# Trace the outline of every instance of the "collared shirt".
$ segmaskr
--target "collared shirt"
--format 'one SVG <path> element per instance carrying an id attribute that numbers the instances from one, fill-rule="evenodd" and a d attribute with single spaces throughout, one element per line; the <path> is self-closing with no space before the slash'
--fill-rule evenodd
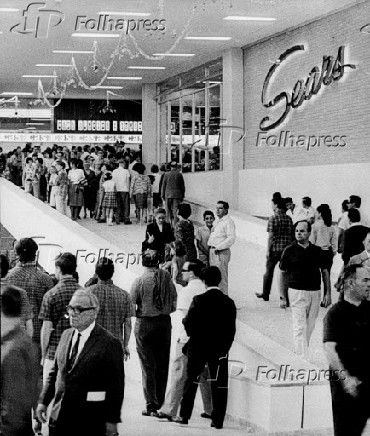
<path id="1" fill-rule="evenodd" d="M 130 190 L 130 174 L 129 170 L 126 169 L 120 166 L 119 167 L 112 171 L 112 178 L 116 186 L 117 193 L 118 192 L 129 192 Z"/>
<path id="2" fill-rule="evenodd" d="M 206 226 L 202 226 L 197 229 L 195 234 L 195 238 L 198 242 L 197 244 L 199 259 L 200 260 L 208 265 L 209 261 L 209 250 L 208 241 L 211 234 L 211 230 Z"/>
<path id="3" fill-rule="evenodd" d="M 24 289 L 17 287 L 18 291 L 20 292 L 21 300 L 21 325 L 24 330 L 26 327 L 26 322 L 31 319 L 33 318 L 33 314 L 32 310 L 27 293 Z M 3 278 L 2 280 L 1 278 L 1 284 L 0 286 L 1 290 L 1 294 L 4 292 L 5 288 L 9 284 L 7 280 Z"/>
<path id="4" fill-rule="evenodd" d="M 320 269 L 323 264 L 323 259 L 320 247 L 318 247 L 309 242 L 308 246 L 304 247 L 296 241 L 285 249 L 282 255 L 280 263 L 280 269 L 289 273 L 289 287 L 294 289 L 312 291 L 320 290 L 321 286 L 321 278 Z"/>
<path id="5" fill-rule="evenodd" d="M 180 285 L 177 285 L 178 295 L 177 310 L 181 311 L 182 315 L 185 317 L 193 300 L 194 296 L 202 294 L 207 290 L 204 284 L 200 279 L 196 278 L 197 279 L 190 280 L 187 286 L 183 287 L 182 286 L 180 290 Z M 186 343 L 189 338 L 186 332 L 183 324 L 181 322 L 178 339 L 182 343 Z"/>
<path id="6" fill-rule="evenodd" d="M 339 228 L 345 231 L 349 229 L 351 225 L 351 224 L 348 217 L 348 212 L 349 211 L 345 212 L 341 218 L 339 223 L 338 224 L 338 228 Z M 361 225 L 368 227 L 370 227 L 370 221 L 364 212 L 362 212 L 359 207 L 357 210 L 360 212 L 360 222 L 356 224 Z"/>
<path id="7" fill-rule="evenodd" d="M 78 349 L 75 361 L 77 361 L 77 359 L 83 348 L 85 344 L 89 338 L 93 329 L 94 329 L 96 323 L 94 320 L 93 323 L 88 326 L 85 330 L 79 332 L 76 328 L 73 334 L 72 339 L 69 355 L 70 358 L 71 356 L 72 350 L 78 338 L 78 334 L 80 334 L 80 338 L 78 346 Z"/>
<path id="8" fill-rule="evenodd" d="M 18 262 L 16 266 L 8 272 L 7 279 L 8 283 L 23 289 L 26 291 L 30 305 L 31 305 L 33 316 L 33 341 L 40 344 L 40 332 L 42 323 L 39 320 L 39 314 L 43 298 L 46 292 L 51 289 L 54 285 L 52 278 L 46 273 L 42 271 L 37 267 L 36 262 L 28 262 L 22 263 Z"/>
<path id="9" fill-rule="evenodd" d="M 334 226 L 329 226 L 331 227 L 326 226 L 324 222 L 320 219 L 312 225 L 312 230 L 309 239 L 310 242 L 320 247 L 324 250 L 328 250 L 331 248 L 334 254 L 337 252 L 337 235 Z"/>
<path id="10" fill-rule="evenodd" d="M 66 318 L 66 307 L 69 303 L 75 291 L 81 288 L 75 279 L 68 277 L 63 277 L 56 286 L 48 291 L 44 296 L 39 316 L 39 319 L 45 321 L 51 321 L 53 325 L 53 330 L 50 337 L 46 358 L 52 360 L 54 359 L 56 350 L 63 332 L 70 327 L 69 319 Z"/>
<path id="11" fill-rule="evenodd" d="M 214 228 L 212 232 L 208 241 L 208 247 L 214 247 L 218 250 L 224 250 L 230 248 L 234 243 L 236 238 L 235 229 L 235 225 L 233 221 L 228 214 L 219 219 L 214 225 Z"/>
<path id="12" fill-rule="evenodd" d="M 137 306 L 136 313 L 136 317 L 153 317 L 161 315 L 168 315 L 176 310 L 177 294 L 175 286 L 171 279 L 170 273 L 162 269 L 152 270 L 149 269 L 144 271 L 143 275 L 135 280 L 131 288 L 131 292 L 130 293 L 133 304 Z M 158 275 L 159 279 L 159 285 L 158 294 L 160 294 L 162 303 L 162 308 L 160 309 L 156 306 L 154 301 L 155 275 Z"/>
<path id="13" fill-rule="evenodd" d="M 293 210 L 293 211 L 289 209 L 286 213 L 286 215 L 290 217 L 292 219 L 293 225 L 297 222 L 300 221 L 309 220 L 312 216 L 312 214 L 309 209 L 306 209 L 302 207 L 298 207 L 296 204 Z M 313 217 L 314 219 L 314 214 Z"/>
<path id="14" fill-rule="evenodd" d="M 68 174 L 68 178 L 72 184 L 77 184 L 85 179 L 84 174 L 84 173 L 82 169 L 71 169 Z"/>
<path id="15" fill-rule="evenodd" d="M 293 224 L 291 219 L 284 211 L 278 210 L 270 217 L 268 223 L 267 230 L 271 235 L 272 238 L 270 248 L 270 252 L 282 252 L 286 247 L 292 243 L 293 237 Z"/>
<path id="16" fill-rule="evenodd" d="M 99 279 L 97 284 L 89 287 L 88 290 L 95 294 L 99 301 L 100 308 L 96 320 L 97 323 L 106 329 L 124 344 L 123 337 L 123 325 L 126 319 L 136 315 L 128 292 L 114 285 L 112 280 L 103 281 Z"/>

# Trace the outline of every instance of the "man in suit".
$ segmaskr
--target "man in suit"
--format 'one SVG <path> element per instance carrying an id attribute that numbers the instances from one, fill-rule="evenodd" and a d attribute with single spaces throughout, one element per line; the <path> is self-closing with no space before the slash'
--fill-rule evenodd
<path id="1" fill-rule="evenodd" d="M 163 262 L 167 260 L 170 251 L 169 246 L 170 243 L 175 240 L 174 234 L 170 224 L 165 221 L 166 211 L 162 208 L 157 208 L 155 214 L 155 221 L 147 225 L 146 232 L 146 237 L 142 244 L 142 253 L 148 249 L 157 251 L 160 256 L 160 262 Z"/>
<path id="2" fill-rule="evenodd" d="M 183 175 L 178 171 L 176 162 L 171 162 L 171 170 L 165 173 L 163 177 L 161 188 L 161 195 L 164 200 L 166 205 L 167 217 L 168 221 L 172 224 L 173 228 L 177 224 L 177 209 L 178 205 L 182 202 L 185 196 L 185 185 Z"/>
<path id="3" fill-rule="evenodd" d="M 205 293 L 195 296 L 187 314 L 183 321 L 186 332 L 190 338 L 185 348 L 188 359 L 187 369 L 188 373 L 185 384 L 180 413 L 181 420 L 176 421 L 182 424 L 187 424 L 191 416 L 200 375 L 203 371 L 207 362 L 210 374 L 213 410 L 211 415 L 212 419 L 211 426 L 218 429 L 222 428 L 226 411 L 228 390 L 228 353 L 234 339 L 235 332 L 236 308 L 232 299 L 222 293 L 218 286 L 221 281 L 221 274 L 219 269 L 213 265 L 204 269 L 201 275 L 207 289 Z"/>
<path id="4" fill-rule="evenodd" d="M 55 362 L 42 391 L 37 409 L 37 415 L 39 420 L 45 424 L 47 407 L 54 397 L 49 422 L 49 436 L 79 436 L 83 435 L 96 436 L 118 436 L 117 425 L 120 420 L 120 415 L 124 392 L 124 360 L 122 347 L 119 341 L 106 330 L 94 323 L 99 309 L 99 304 L 97 296 L 81 288 L 75 292 L 67 307 L 71 328 L 63 332 L 57 349 Z"/>

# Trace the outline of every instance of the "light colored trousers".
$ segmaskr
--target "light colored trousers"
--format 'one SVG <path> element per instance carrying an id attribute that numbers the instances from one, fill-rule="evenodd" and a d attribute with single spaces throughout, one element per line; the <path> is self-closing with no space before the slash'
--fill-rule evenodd
<path id="1" fill-rule="evenodd" d="M 308 348 L 310 339 L 315 326 L 316 320 L 318 316 L 320 305 L 320 291 L 314 291 L 300 290 L 289 288 L 289 299 L 292 311 L 293 331 L 294 350 L 296 354 L 305 358 L 308 358 Z"/>
<path id="2" fill-rule="evenodd" d="M 61 196 L 60 195 L 56 195 L 55 198 L 56 206 L 56 210 L 65 215 L 67 215 L 67 200 Z"/>
<path id="3" fill-rule="evenodd" d="M 170 386 L 167 391 L 164 403 L 159 411 L 173 417 L 176 416 L 182 399 L 184 386 L 187 376 L 187 364 L 188 360 L 187 356 L 182 353 L 182 349 L 186 343 L 177 342 L 176 346 L 175 355 L 170 374 Z M 210 382 L 207 381 L 209 377 L 208 367 L 207 366 L 199 378 L 200 389 L 203 402 L 204 412 L 211 415 L 212 411 L 212 399 Z"/>
<path id="4" fill-rule="evenodd" d="M 215 249 L 210 247 L 209 258 L 209 262 L 210 266 L 215 266 L 219 268 L 221 273 L 221 281 L 219 287 L 224 294 L 228 295 L 228 265 L 230 261 L 231 254 L 230 249 L 221 250 L 218 254 L 215 254 Z"/>

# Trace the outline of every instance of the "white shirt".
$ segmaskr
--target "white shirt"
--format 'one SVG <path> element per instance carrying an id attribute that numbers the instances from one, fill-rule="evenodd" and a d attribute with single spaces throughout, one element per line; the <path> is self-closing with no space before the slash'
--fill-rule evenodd
<path id="1" fill-rule="evenodd" d="M 75 330 L 73 334 L 72 341 L 70 349 L 69 357 L 70 357 L 75 343 L 76 343 L 78 337 L 78 333 L 80 333 L 81 334 L 79 343 L 77 355 L 75 361 L 76 362 L 78 357 L 82 350 L 91 333 L 95 326 L 95 320 L 93 323 L 89 325 L 86 329 L 80 332 L 76 329 Z"/>
<path id="2" fill-rule="evenodd" d="M 117 192 L 129 192 L 130 188 L 130 171 L 120 166 L 117 169 L 113 170 L 112 174 L 112 178 L 115 183 Z"/>
<path id="3" fill-rule="evenodd" d="M 309 220 L 312 216 L 309 209 L 306 209 L 302 207 L 295 206 L 293 210 L 293 211 L 289 209 L 286 213 L 286 215 L 290 216 L 294 224 L 299 221 Z M 314 219 L 314 214 L 313 217 Z"/>
<path id="4" fill-rule="evenodd" d="M 84 179 L 84 173 L 82 169 L 71 169 L 68 174 L 68 178 L 73 184 L 77 184 L 78 183 Z"/>
<path id="5" fill-rule="evenodd" d="M 189 281 L 188 285 L 184 287 L 180 285 L 176 287 L 178 293 L 177 308 L 181 313 L 182 316 L 185 317 L 193 300 L 194 296 L 202 294 L 207 290 L 203 282 L 200 279 L 196 278 Z M 182 343 L 186 343 L 189 338 L 185 330 L 184 326 L 181 321 L 178 339 L 178 341 Z"/>
<path id="6" fill-rule="evenodd" d="M 338 229 L 339 228 L 345 231 L 346 230 L 350 228 L 350 222 L 348 216 L 348 212 L 345 212 L 338 225 Z M 368 218 L 365 213 L 363 213 L 360 209 L 356 209 L 360 212 L 360 222 L 359 224 L 369 227 L 370 227 L 370 222 Z"/>
<path id="7" fill-rule="evenodd" d="M 213 227 L 213 231 L 212 231 L 208 241 L 208 246 L 214 247 L 218 250 L 224 250 L 230 248 L 234 243 L 236 238 L 235 229 L 235 225 L 232 219 L 231 219 L 228 214 L 219 219 L 216 221 Z"/>

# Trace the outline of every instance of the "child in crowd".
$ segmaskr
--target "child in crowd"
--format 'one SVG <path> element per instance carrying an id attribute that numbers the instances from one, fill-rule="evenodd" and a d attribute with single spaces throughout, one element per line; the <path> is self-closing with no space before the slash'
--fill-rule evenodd
<path id="1" fill-rule="evenodd" d="M 186 249 L 184 245 L 179 239 L 171 243 L 171 249 L 170 253 L 172 257 L 172 259 L 166 262 L 162 267 L 166 269 L 171 273 L 172 279 L 174 282 L 183 286 L 185 286 L 188 284 L 182 278 L 182 272 L 183 266 L 187 260 Z"/>
<path id="2" fill-rule="evenodd" d="M 102 186 L 103 191 L 103 195 L 102 206 L 105 210 L 106 221 L 108 226 L 113 226 L 113 221 L 114 211 L 117 207 L 116 191 L 116 187 L 114 181 L 112 180 L 112 176 L 111 172 L 106 172 L 104 178 L 105 180 Z"/>
<path id="3" fill-rule="evenodd" d="M 144 174 L 146 167 L 141 163 L 136 163 L 132 170 L 137 172 L 132 181 L 130 188 L 130 197 L 135 196 L 136 214 L 137 219 L 137 223 L 142 224 L 142 221 L 147 222 L 148 195 L 150 195 L 152 190 L 150 180 L 148 176 Z"/>
<path id="4" fill-rule="evenodd" d="M 56 206 L 56 200 L 55 198 L 58 187 L 56 186 L 57 172 L 56 168 L 52 165 L 49 170 L 50 178 L 49 176 L 48 185 L 48 201 L 51 207 L 55 208 Z"/>
<path id="5" fill-rule="evenodd" d="M 195 238 L 197 242 L 198 256 L 200 261 L 201 261 L 207 266 L 209 266 L 209 251 L 208 240 L 210 236 L 215 218 L 213 211 L 207 210 L 203 213 L 203 217 L 205 224 L 204 226 L 200 227 L 196 230 Z"/>
<path id="6" fill-rule="evenodd" d="M 151 168 L 151 174 L 154 178 L 154 181 L 152 182 L 153 200 L 153 208 L 156 209 L 160 207 L 162 207 L 162 199 L 161 199 L 159 187 L 160 187 L 161 174 L 159 174 L 159 170 L 158 166 L 154 164 Z"/>

